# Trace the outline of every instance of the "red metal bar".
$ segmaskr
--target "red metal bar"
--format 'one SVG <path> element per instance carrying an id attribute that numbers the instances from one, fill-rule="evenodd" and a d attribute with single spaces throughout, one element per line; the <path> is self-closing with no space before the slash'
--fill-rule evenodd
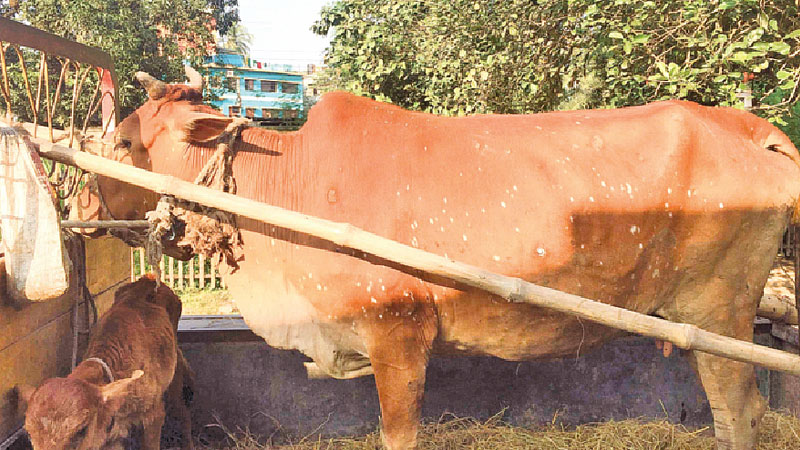
<path id="1" fill-rule="evenodd" d="M 113 131 L 118 120 L 118 111 L 116 107 L 117 99 L 116 84 L 116 80 L 112 78 L 112 72 L 106 69 L 102 74 L 101 88 L 102 120 L 102 124 L 110 123 L 107 131 Z M 115 120 L 111 120 L 111 115 L 115 115 Z"/>

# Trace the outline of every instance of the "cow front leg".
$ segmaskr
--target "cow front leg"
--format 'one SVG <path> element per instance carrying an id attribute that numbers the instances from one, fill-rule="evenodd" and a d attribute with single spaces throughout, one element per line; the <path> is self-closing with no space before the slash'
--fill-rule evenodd
<path id="1" fill-rule="evenodd" d="M 438 328 L 436 313 L 432 305 L 418 304 L 394 304 L 368 312 L 365 316 L 362 329 L 370 360 L 374 373 L 382 414 L 382 438 L 384 446 L 390 450 L 403 450 L 416 448 L 416 440 L 424 389 L 426 370 L 432 343 Z"/>
<path id="2" fill-rule="evenodd" d="M 700 352 L 692 352 L 699 377 L 706 392 L 713 414 L 718 450 L 753 450 L 757 443 L 759 426 L 766 409 L 766 403 L 758 390 L 753 366 Z"/>

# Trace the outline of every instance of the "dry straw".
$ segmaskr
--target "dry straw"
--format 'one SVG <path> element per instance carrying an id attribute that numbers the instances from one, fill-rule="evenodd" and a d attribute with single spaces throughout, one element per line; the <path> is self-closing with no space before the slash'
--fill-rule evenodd
<path id="1" fill-rule="evenodd" d="M 465 418 L 444 417 L 438 422 L 420 427 L 419 450 L 496 450 L 519 449 L 550 450 L 713 450 L 717 447 L 710 427 L 693 430 L 662 420 L 633 419 L 582 425 L 572 429 L 555 424 L 536 429 L 513 427 L 504 423 L 499 414 L 487 421 Z M 365 436 L 350 438 L 320 439 L 314 440 L 307 438 L 280 445 L 266 443 L 250 432 L 231 432 L 226 430 L 228 442 L 210 447 L 198 446 L 202 449 L 247 450 L 280 449 L 285 450 L 380 450 L 380 437 L 377 431 Z M 766 414 L 762 423 L 757 450 L 781 450 L 796 449 L 800 440 L 800 419 L 788 414 L 770 411 Z"/>

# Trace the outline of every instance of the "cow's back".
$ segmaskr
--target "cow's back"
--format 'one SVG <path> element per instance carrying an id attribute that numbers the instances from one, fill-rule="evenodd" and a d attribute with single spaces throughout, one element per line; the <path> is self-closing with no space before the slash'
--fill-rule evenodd
<path id="1" fill-rule="evenodd" d="M 711 273 L 734 241 L 755 240 L 759 253 L 771 253 L 800 189 L 798 168 L 786 157 L 766 149 L 766 138 L 777 130 L 766 122 L 739 111 L 672 101 L 616 110 L 558 112 L 527 116 L 478 116 L 449 118 L 417 113 L 343 94 L 326 95 L 310 114 L 308 122 L 279 157 L 271 160 L 271 170 L 260 174 L 259 181 L 239 185 L 239 194 L 357 227 L 400 242 L 473 265 L 645 313 L 658 312 L 690 284 L 688 280 Z M 435 302 L 440 313 L 440 350 L 492 354 L 509 358 L 561 355 L 616 333 L 527 305 L 510 305 L 480 292 L 464 292 L 423 282 L 407 274 L 336 253 L 316 242 L 286 242 L 265 226 L 244 221 L 248 254 L 232 286 L 248 323 L 270 342 L 270 326 L 279 324 L 280 346 L 315 335 L 364 352 L 348 327 L 336 327 L 377 304 L 410 299 Z M 764 260 L 726 269 L 725 277 L 763 285 Z M 257 179 L 247 174 L 249 162 L 241 159 L 234 169 L 237 179 Z M 264 302 L 270 303 L 271 319 L 263 321 Z M 305 344 L 304 351 L 314 353 L 320 344 Z M 263 297 L 263 292 L 275 292 L 275 300 Z M 282 328 L 293 323 L 293 333 Z"/>

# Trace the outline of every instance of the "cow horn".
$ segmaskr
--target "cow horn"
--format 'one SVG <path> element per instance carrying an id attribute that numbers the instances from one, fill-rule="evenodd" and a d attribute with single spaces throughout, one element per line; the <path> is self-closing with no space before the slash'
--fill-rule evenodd
<path id="1" fill-rule="evenodd" d="M 186 76 L 189 82 L 188 85 L 191 88 L 202 92 L 204 80 L 200 73 L 190 66 L 186 65 L 185 70 Z"/>
<path id="2" fill-rule="evenodd" d="M 135 77 L 142 86 L 147 90 L 149 98 L 153 100 L 157 100 L 165 95 L 167 90 L 166 83 L 163 82 L 144 72 L 136 72 Z"/>

